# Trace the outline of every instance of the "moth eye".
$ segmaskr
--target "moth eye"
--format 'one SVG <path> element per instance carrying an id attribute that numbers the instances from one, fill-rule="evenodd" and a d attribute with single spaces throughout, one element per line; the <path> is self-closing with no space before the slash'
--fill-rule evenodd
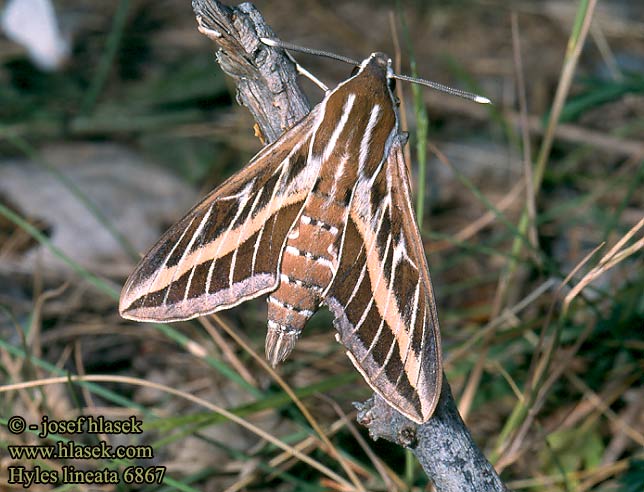
<path id="1" fill-rule="evenodd" d="M 359 66 L 355 66 L 357 67 L 354 67 L 351 73 L 351 77 L 355 76 L 359 71 L 360 67 Z"/>

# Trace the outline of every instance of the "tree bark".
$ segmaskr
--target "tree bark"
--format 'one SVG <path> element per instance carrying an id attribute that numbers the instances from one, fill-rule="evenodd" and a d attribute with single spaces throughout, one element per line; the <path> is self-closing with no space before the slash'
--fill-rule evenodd
<path id="1" fill-rule="evenodd" d="M 310 104 L 298 84 L 295 66 L 282 50 L 270 48 L 259 41 L 260 37 L 276 38 L 275 34 L 265 22 L 258 10 L 250 3 L 244 3 L 234 8 L 230 8 L 215 0 L 193 0 L 192 5 L 196 15 L 200 32 L 218 44 L 217 60 L 223 71 L 234 79 L 237 87 L 237 101 L 249 110 L 262 133 L 264 142 L 271 143 L 310 111 Z"/>
<path id="2" fill-rule="evenodd" d="M 508 490 L 494 469 L 477 446 L 461 418 L 452 396 L 450 388 L 444 374 L 443 384 L 439 401 L 433 415 L 426 423 L 419 425 L 411 421 L 391 407 L 378 395 L 374 394 L 370 400 L 359 406 L 358 421 L 369 429 L 370 436 L 374 439 L 383 438 L 410 449 L 416 457 L 438 492 L 502 492 Z"/>
<path id="3" fill-rule="evenodd" d="M 276 37 L 257 9 L 248 2 L 231 9 L 215 0 L 193 0 L 192 5 L 198 20 L 199 30 L 218 45 L 217 59 L 224 72 L 233 77 L 237 86 L 237 101 L 251 112 L 266 143 L 272 142 L 310 111 L 310 106 L 298 84 L 295 66 L 281 49 L 270 48 L 261 43 L 260 37 Z M 438 405 L 433 416 L 423 426 L 414 423 L 392 408 L 377 394 L 359 407 L 358 421 L 368 428 L 372 439 L 384 438 L 412 450 L 438 492 L 499 492 L 508 490 L 474 441 L 458 412 L 445 377 Z"/>

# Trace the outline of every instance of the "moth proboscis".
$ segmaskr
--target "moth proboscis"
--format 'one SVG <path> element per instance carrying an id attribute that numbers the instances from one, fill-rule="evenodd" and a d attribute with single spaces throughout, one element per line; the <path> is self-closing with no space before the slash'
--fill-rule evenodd
<path id="1" fill-rule="evenodd" d="M 309 114 L 255 156 L 248 165 L 209 194 L 164 234 L 140 262 L 122 289 L 119 308 L 122 317 L 140 321 L 181 321 L 227 309 L 264 294 L 269 294 L 266 356 L 273 366 L 287 358 L 306 323 L 322 304 L 330 309 L 339 338 L 350 359 L 369 385 L 393 407 L 418 424 L 428 421 L 434 410 L 441 390 L 442 370 L 439 324 L 425 254 L 412 209 L 410 183 L 403 155 L 396 100 L 391 87 L 394 78 L 408 79 L 393 73 L 389 57 L 375 52 L 359 64 L 356 73 L 329 92 Z"/>

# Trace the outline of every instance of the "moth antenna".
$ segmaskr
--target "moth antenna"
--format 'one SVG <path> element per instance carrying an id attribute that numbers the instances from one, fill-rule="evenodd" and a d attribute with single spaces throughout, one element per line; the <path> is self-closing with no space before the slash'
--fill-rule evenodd
<path id="1" fill-rule="evenodd" d="M 400 80 L 423 85 L 439 91 L 473 101 L 482 104 L 491 104 L 491 100 L 483 96 L 447 86 L 433 81 L 404 75 L 395 74 L 391 74 L 390 77 Z"/>
<path id="2" fill-rule="evenodd" d="M 393 73 L 390 77 L 403 81 L 420 84 L 445 93 L 473 101 L 482 104 L 491 104 L 491 100 L 483 96 L 458 89 L 452 88 L 439 83 L 424 79 Z M 361 66 L 361 63 L 348 57 L 325 51 L 300 46 L 277 39 L 262 37 L 259 41 L 268 46 L 281 48 L 287 50 L 300 52 L 312 55 L 325 57 L 333 59 L 357 66 Z M 289 56 L 296 65 L 298 72 L 308 78 L 326 92 L 328 89 L 325 85 L 298 64 Z"/>
<path id="3" fill-rule="evenodd" d="M 261 37 L 259 41 L 268 46 L 281 48 L 286 50 L 295 51 L 312 55 L 325 57 L 333 59 L 357 66 L 359 66 L 360 62 L 344 56 L 333 53 L 315 49 L 308 48 L 289 43 L 278 39 Z"/>

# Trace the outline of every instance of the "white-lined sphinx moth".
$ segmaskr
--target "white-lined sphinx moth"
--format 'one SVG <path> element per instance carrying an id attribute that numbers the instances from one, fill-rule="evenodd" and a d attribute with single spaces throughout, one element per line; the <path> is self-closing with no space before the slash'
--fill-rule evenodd
<path id="1" fill-rule="evenodd" d="M 388 403 L 415 422 L 424 423 L 432 415 L 441 391 L 442 370 L 439 326 L 426 259 L 411 205 L 409 176 L 403 159 L 396 101 L 390 85 L 394 76 L 388 56 L 375 52 L 361 63 L 354 75 L 329 92 L 310 114 L 257 154 L 248 165 L 217 188 L 166 233 L 144 257 L 123 287 L 120 302 L 121 316 L 138 321 L 180 321 L 226 309 L 269 292 L 266 355 L 273 367 L 287 357 L 306 323 L 321 305 L 327 305 L 335 318 L 334 325 L 351 361 L 367 381 Z"/>

